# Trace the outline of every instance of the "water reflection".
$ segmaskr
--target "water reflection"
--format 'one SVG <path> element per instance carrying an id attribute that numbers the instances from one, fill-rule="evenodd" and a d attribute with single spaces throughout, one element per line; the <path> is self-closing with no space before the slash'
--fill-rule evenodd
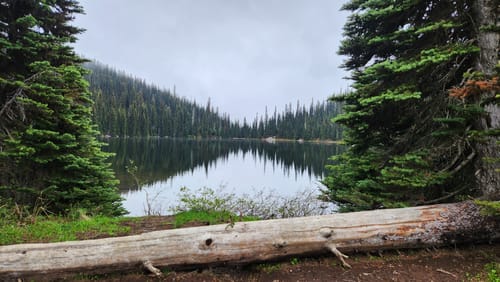
<path id="1" fill-rule="evenodd" d="M 226 187 L 226 191 L 237 195 L 252 194 L 256 191 L 272 191 L 277 195 L 288 196 L 304 190 L 318 191 L 321 185 L 318 181 L 324 176 L 329 157 L 341 153 L 343 147 L 335 145 L 288 142 L 272 144 L 258 141 L 230 140 L 196 140 L 149 138 L 130 138 L 126 139 L 110 139 L 107 150 L 116 154 L 112 161 L 115 172 L 120 181 L 120 190 L 125 199 L 124 206 L 134 215 L 143 215 L 146 198 L 155 197 L 156 205 L 161 205 L 162 213 L 168 213 L 167 209 L 178 204 L 178 194 L 181 187 L 196 189 L 207 187 L 215 189 Z M 136 176 L 141 184 L 138 188 L 133 178 L 127 171 L 126 167 L 131 159 L 137 167 Z"/>
<path id="2" fill-rule="evenodd" d="M 264 170 L 280 171 L 285 177 L 295 177 L 300 174 L 305 174 L 310 178 L 320 178 L 324 175 L 328 157 L 338 154 L 342 151 L 343 147 L 336 145 L 288 142 L 272 144 L 258 141 L 236 140 L 195 140 L 151 138 L 129 138 L 125 139 L 112 139 L 108 140 L 109 145 L 105 149 L 116 154 L 112 161 L 113 168 L 117 177 L 120 181 L 120 191 L 137 190 L 133 177 L 127 172 L 126 167 L 130 159 L 136 164 L 138 169 L 137 175 L 142 184 L 151 184 L 159 181 L 163 181 L 186 172 L 193 172 L 201 166 L 207 175 L 209 170 L 221 163 L 227 163 L 230 157 L 235 156 L 242 159 L 250 158 L 256 162 L 261 162 Z"/>

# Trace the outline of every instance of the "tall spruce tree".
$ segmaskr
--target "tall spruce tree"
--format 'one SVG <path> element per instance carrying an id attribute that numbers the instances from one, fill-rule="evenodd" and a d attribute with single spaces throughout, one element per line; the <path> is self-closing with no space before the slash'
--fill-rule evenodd
<path id="1" fill-rule="evenodd" d="M 68 0 L 22 1 L 9 0 L 0 2 L 0 196 L 14 201 L 18 204 L 43 207 L 50 212 L 64 214 L 74 208 L 84 208 L 94 214 L 118 215 L 124 213 L 116 186 L 117 182 L 106 161 L 107 155 L 100 151 L 101 144 L 96 140 L 96 132 L 91 119 L 91 96 L 88 90 L 88 84 L 83 77 L 84 70 L 79 64 L 83 62 L 73 51 L 69 45 L 82 30 L 69 25 L 75 13 L 82 13 L 82 9 L 76 1 Z"/>
<path id="2" fill-rule="evenodd" d="M 498 59 L 498 8 L 497 1 L 460 0 L 456 1 L 414 0 L 352 0 L 342 8 L 353 12 L 344 28 L 345 37 L 338 53 L 348 56 L 343 67 L 351 71 L 354 91 L 348 95 L 332 98 L 345 102 L 344 114 L 334 119 L 348 128 L 345 138 L 350 150 L 338 158 L 338 165 L 329 166 L 331 173 L 324 181 L 328 188 L 324 193 L 325 197 L 340 204 L 343 210 L 369 209 L 385 207 L 395 207 L 449 201 L 463 194 L 484 195 L 491 199 L 499 197 L 499 176 L 491 160 L 499 155 L 492 136 L 498 133 L 498 95 L 498 73 L 493 72 Z M 489 38 L 490 46 L 485 46 L 481 39 L 483 35 Z M 494 124 L 488 121 L 496 115 Z"/>

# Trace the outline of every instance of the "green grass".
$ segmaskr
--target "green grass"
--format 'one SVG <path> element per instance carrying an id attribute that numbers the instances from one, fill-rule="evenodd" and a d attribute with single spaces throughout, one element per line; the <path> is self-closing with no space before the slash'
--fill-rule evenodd
<path id="1" fill-rule="evenodd" d="M 465 273 L 465 277 L 466 277 L 465 281 L 469 281 L 474 282 L 479 281 L 484 282 L 482 281 L 489 282 L 500 282 L 500 263 L 496 262 L 490 262 L 492 263 L 488 263 L 484 266 L 483 270 L 475 274 L 472 274 L 468 272 Z"/>
<path id="2" fill-rule="evenodd" d="M 493 262 L 485 265 L 485 269 L 487 273 L 488 281 L 493 282 L 500 282 L 500 263 L 497 263 Z"/>
<path id="3" fill-rule="evenodd" d="M 122 218 L 96 217 L 85 219 L 73 220 L 62 217 L 39 217 L 32 223 L 26 223 L 22 224 L 14 221 L 8 220 L 0 221 L 0 245 L 15 244 L 29 242 L 54 242 L 78 240 L 78 234 L 89 233 L 102 234 L 112 236 L 118 233 L 125 233 L 129 231 L 129 227 L 121 226 Z"/>
<path id="4" fill-rule="evenodd" d="M 253 221 L 259 218 L 247 216 L 240 217 L 228 211 L 204 211 L 188 210 L 190 211 L 185 211 L 175 214 L 175 219 L 174 226 L 177 228 L 181 227 L 188 223 L 193 222 L 201 222 L 209 224 L 209 225 L 225 223 L 233 223 L 239 221 Z"/>
<path id="5" fill-rule="evenodd" d="M 118 234 L 125 235 L 130 232 L 130 227 L 120 224 L 125 220 L 129 221 L 142 220 L 139 218 L 126 218 L 120 217 L 114 218 L 98 216 L 90 217 L 81 212 L 76 212 L 65 217 L 59 216 L 24 216 L 20 218 L 5 207 L 0 207 L 0 245 L 7 245 L 34 242 L 57 242 L 78 240 L 82 238 L 91 238 L 107 236 L 114 236 Z M 239 217 L 228 211 L 185 211 L 175 215 L 174 227 L 181 227 L 191 222 L 200 222 L 208 224 L 233 223 L 239 221 L 248 221 L 259 219 L 255 217 Z"/>
<path id="6" fill-rule="evenodd" d="M 260 271 L 264 272 L 268 274 L 278 271 L 281 269 L 281 264 L 277 263 L 275 264 L 265 263 L 261 263 L 263 264 L 258 264 L 256 267 L 257 270 Z"/>
<path id="7" fill-rule="evenodd" d="M 498 216 L 500 215 L 500 202 L 496 201 L 487 201 L 475 200 L 474 203 L 481 207 L 481 212 L 483 215 Z"/>

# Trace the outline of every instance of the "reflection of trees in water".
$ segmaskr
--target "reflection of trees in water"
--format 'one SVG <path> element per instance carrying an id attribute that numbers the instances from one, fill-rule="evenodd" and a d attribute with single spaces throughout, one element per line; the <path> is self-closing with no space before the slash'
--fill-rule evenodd
<path id="1" fill-rule="evenodd" d="M 117 153 L 112 161 L 114 170 L 121 183 L 120 190 L 127 190 L 134 186 L 134 181 L 126 170 L 127 161 L 132 159 L 138 168 L 137 177 L 145 184 L 167 179 L 190 170 L 203 166 L 207 172 L 210 167 L 216 165 L 219 159 L 227 160 L 231 154 L 241 153 L 244 158 L 250 155 L 254 158 L 264 162 L 265 169 L 282 169 L 286 175 L 295 174 L 306 174 L 312 177 L 322 177 L 329 157 L 343 151 L 342 147 L 335 145 L 314 144 L 306 143 L 302 144 L 291 142 L 271 144 L 257 141 L 211 140 L 162 139 L 157 138 L 129 138 L 125 139 L 110 139 L 107 151 Z"/>

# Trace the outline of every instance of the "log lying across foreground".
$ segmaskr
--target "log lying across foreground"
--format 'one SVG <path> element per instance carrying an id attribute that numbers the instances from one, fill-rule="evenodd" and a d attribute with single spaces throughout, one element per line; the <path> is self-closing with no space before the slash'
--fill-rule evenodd
<path id="1" fill-rule="evenodd" d="M 222 264 L 238 264 L 277 259 L 282 257 L 317 254 L 331 252 L 342 258 L 344 253 L 388 249 L 413 248 L 500 239 L 500 223 L 498 217 L 489 217 L 481 215 L 478 207 L 470 201 L 453 204 L 447 204 L 399 209 L 392 209 L 329 215 L 238 223 L 150 232 L 139 235 L 71 242 L 10 245 L 0 247 L 0 278 L 28 277 L 46 274 L 57 275 L 72 273 L 102 273 L 123 271 L 144 268 L 155 271 L 155 267 L 166 267 L 170 268 Z"/>

